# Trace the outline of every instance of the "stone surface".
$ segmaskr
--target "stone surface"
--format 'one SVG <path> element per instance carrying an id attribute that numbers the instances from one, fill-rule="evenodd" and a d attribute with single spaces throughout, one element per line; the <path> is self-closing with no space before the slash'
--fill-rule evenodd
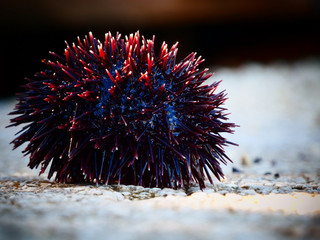
<path id="1" fill-rule="evenodd" d="M 58 184 L 46 179 L 46 173 L 39 177 L 38 170 L 31 170 L 27 168 L 28 159 L 21 154 L 22 147 L 12 152 L 9 143 L 18 129 L 4 128 L 9 123 L 7 113 L 13 109 L 14 99 L 2 99 L 0 103 L 0 239 L 74 239 L 78 240 L 89 239 L 224 239 L 320 239 L 320 103 L 318 95 L 320 88 L 320 61 L 308 60 L 292 64 L 278 63 L 267 65 L 249 64 L 233 69 L 222 68 L 217 70 L 214 80 L 224 79 L 219 90 L 226 88 L 230 99 L 225 103 L 231 112 L 230 119 L 241 126 L 231 138 L 232 141 L 239 143 L 240 147 L 230 147 L 225 150 L 235 163 L 223 167 L 227 177 L 220 182 L 216 181 L 214 185 L 208 183 L 207 188 L 202 191 L 195 185 L 187 189 L 177 190 L 118 185 L 100 186 L 81 184 Z M 239 173 L 232 173 L 232 167 L 239 169 Z"/>

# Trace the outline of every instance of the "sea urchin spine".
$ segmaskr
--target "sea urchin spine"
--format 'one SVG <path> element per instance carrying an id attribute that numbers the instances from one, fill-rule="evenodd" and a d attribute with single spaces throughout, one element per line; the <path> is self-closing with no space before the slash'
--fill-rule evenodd
<path id="1" fill-rule="evenodd" d="M 150 40 L 140 39 L 139 32 L 123 39 L 118 32 L 114 38 L 109 31 L 103 44 L 90 33 L 82 41 L 78 38 L 77 44 L 67 45 L 63 57 L 51 52 L 57 61 L 43 61 L 49 69 L 36 74 L 34 79 L 29 79 L 25 87 L 26 91 L 18 95 L 18 102 L 12 115 L 19 115 L 11 120 L 11 126 L 26 124 L 12 142 L 15 148 L 26 142 L 30 142 L 24 151 L 25 155 L 30 154 L 29 168 L 41 166 L 41 175 L 51 163 L 48 174 L 49 179 L 56 173 L 55 178 L 57 182 L 90 182 L 110 184 L 118 183 L 139 185 L 149 187 L 167 187 L 176 188 L 188 186 L 193 182 L 198 183 L 201 189 L 205 187 L 205 178 L 212 182 L 211 172 L 219 179 L 223 176 L 219 162 L 226 164 L 228 159 L 222 147 L 231 143 L 219 134 L 223 132 L 232 133 L 236 124 L 226 122 L 226 109 L 221 106 L 227 98 L 225 92 L 215 93 L 219 81 L 208 86 L 203 84 L 212 74 L 207 73 L 208 69 L 200 71 L 196 68 L 204 61 L 193 52 L 176 65 L 177 43 L 169 50 L 167 44 L 163 43 L 158 54 L 154 53 L 154 38 Z"/>

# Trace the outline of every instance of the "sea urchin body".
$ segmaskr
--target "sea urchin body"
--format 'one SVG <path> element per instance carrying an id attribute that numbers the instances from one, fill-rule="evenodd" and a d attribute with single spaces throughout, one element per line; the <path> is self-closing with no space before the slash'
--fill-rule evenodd
<path id="1" fill-rule="evenodd" d="M 77 44 L 66 45 L 64 57 L 51 53 L 58 61 L 43 61 L 49 69 L 36 74 L 25 86 L 26 91 L 18 95 L 18 104 L 11 114 L 20 115 L 11 120 L 11 126 L 26 124 L 12 142 L 16 148 L 25 142 L 29 142 L 24 152 L 26 156 L 30 154 L 29 168 L 41 166 L 41 174 L 49 166 L 48 179 L 54 175 L 57 182 L 90 182 L 111 184 L 118 183 L 139 185 L 149 187 L 167 187 L 176 188 L 188 186 L 193 182 L 199 183 L 200 188 L 204 188 L 206 177 L 212 183 L 211 172 L 219 179 L 223 176 L 219 162 L 225 163 L 229 160 L 224 151 L 223 146 L 230 144 L 220 133 L 233 131 L 234 124 L 226 122 L 227 118 L 222 105 L 226 99 L 225 92 L 215 93 L 219 81 L 208 86 L 203 84 L 212 74 L 207 74 L 207 69 L 200 71 L 196 68 L 203 60 L 193 52 L 176 65 L 177 43 L 169 50 L 165 41 L 157 55 L 154 50 L 154 40 L 140 39 L 139 32 L 123 39 L 118 32 L 114 38 L 109 31 L 103 44 L 90 33 L 82 41 L 78 38 Z"/>

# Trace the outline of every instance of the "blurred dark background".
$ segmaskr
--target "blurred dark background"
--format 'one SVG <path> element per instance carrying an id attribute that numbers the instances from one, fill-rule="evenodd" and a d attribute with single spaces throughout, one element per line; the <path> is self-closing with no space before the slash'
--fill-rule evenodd
<path id="1" fill-rule="evenodd" d="M 178 58 L 182 59 L 187 54 L 194 51 L 206 58 L 206 66 L 237 66 L 243 63 L 251 61 L 266 63 L 278 60 L 292 61 L 308 57 L 320 57 L 320 35 L 319 31 L 320 7 L 320 0 L 268 0 L 264 1 L 248 0 L 137 0 L 133 1 L 129 0 L 71 0 L 67 1 L 57 0 L 53 1 L 45 0 L 6 0 L 1 2 L 0 22 L 1 26 L 1 78 L 0 97 L 11 96 L 22 89 L 18 86 L 25 83 L 24 77 L 32 77 L 34 73 L 43 69 L 41 59 L 50 59 L 49 50 L 62 55 L 65 47 L 64 41 L 73 42 L 77 36 L 82 37 L 90 31 L 99 39 L 104 39 L 104 33 L 110 31 L 114 33 L 118 31 L 124 36 L 139 30 L 141 34 L 150 39 L 156 34 L 156 47 L 160 47 L 163 40 L 170 44 L 180 41 Z"/>

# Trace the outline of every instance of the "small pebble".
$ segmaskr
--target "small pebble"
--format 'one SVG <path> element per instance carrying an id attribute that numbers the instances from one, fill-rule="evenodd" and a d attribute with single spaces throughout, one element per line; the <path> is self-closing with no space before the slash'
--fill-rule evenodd
<path id="1" fill-rule="evenodd" d="M 262 158 L 258 157 L 256 158 L 255 158 L 253 162 L 256 164 L 261 162 L 262 160 Z"/>
<path id="2" fill-rule="evenodd" d="M 247 155 L 243 155 L 241 158 L 241 163 L 243 166 L 247 166 L 251 165 L 251 163 Z"/>
<path id="3" fill-rule="evenodd" d="M 234 173 L 240 173 L 242 172 L 238 169 L 234 167 L 232 169 L 233 174 Z"/>

